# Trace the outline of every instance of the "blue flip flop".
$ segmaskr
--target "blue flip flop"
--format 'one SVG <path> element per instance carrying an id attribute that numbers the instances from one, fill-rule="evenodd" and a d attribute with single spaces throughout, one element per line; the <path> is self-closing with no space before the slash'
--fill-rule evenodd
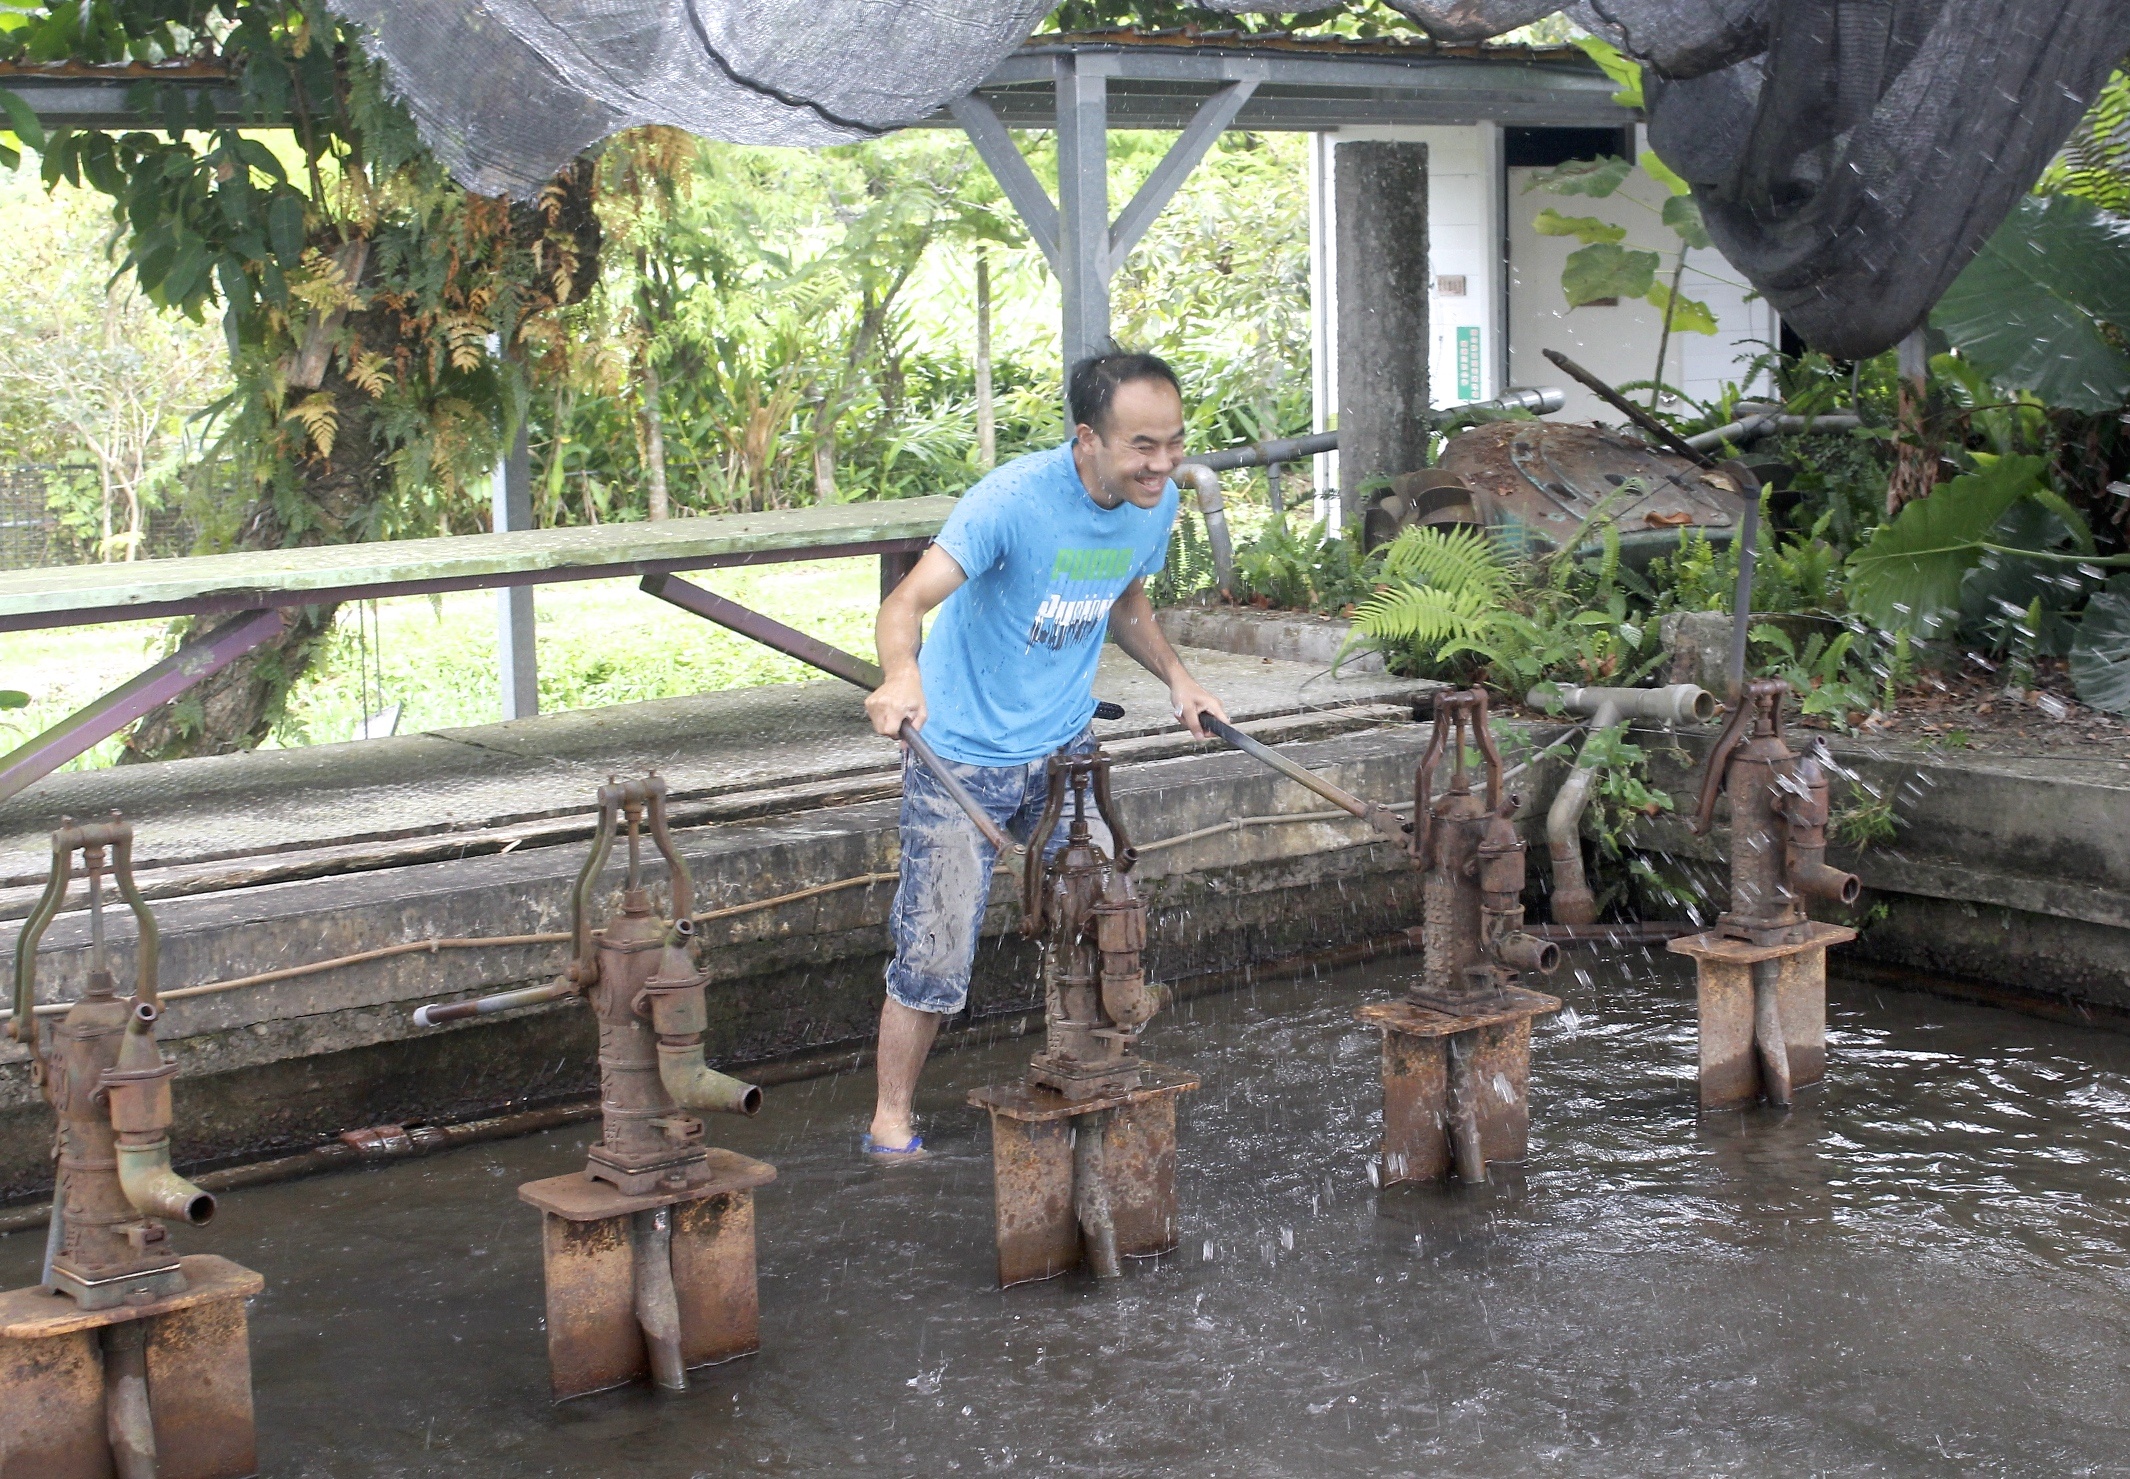
<path id="1" fill-rule="evenodd" d="M 862 1136 L 862 1148 L 865 1155 L 876 1162 L 885 1163 L 913 1162 L 928 1158 L 929 1152 L 925 1150 L 922 1137 L 913 1134 L 907 1144 L 899 1148 L 877 1145 L 869 1132 Z"/>

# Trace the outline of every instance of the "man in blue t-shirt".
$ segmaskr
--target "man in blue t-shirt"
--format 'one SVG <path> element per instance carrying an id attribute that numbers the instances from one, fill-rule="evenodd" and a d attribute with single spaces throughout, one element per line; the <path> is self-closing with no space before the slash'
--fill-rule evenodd
<path id="1" fill-rule="evenodd" d="M 1179 497 L 1170 475 L 1184 457 L 1184 417 L 1177 377 L 1167 364 L 1151 355 L 1110 353 L 1074 365 L 1067 386 L 1075 437 L 1061 447 L 1022 457 L 985 477 L 962 499 L 937 539 L 879 610 L 876 641 L 885 680 L 865 704 L 874 729 L 890 738 L 911 722 L 1000 826 L 1029 845 L 1047 795 L 1046 760 L 1061 748 L 1092 748 L 1093 685 L 1104 634 L 1168 685 L 1172 712 L 1193 734 L 1202 737 L 1201 714 L 1228 717 L 1219 702 L 1191 677 L 1157 626 L 1142 583 L 1164 564 Z M 905 758 L 900 826 L 901 875 L 890 921 L 893 946 L 877 1052 L 877 1102 L 865 1149 L 877 1159 L 916 1159 L 924 1154 L 910 1117 L 917 1077 L 942 1018 L 963 1008 L 996 853 L 925 768 Z M 940 612 L 919 652 L 922 621 L 936 607 Z"/>

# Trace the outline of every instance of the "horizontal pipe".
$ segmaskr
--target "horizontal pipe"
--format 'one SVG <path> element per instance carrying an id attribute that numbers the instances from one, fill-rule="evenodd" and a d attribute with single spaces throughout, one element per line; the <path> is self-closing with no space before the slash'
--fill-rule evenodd
<path id="1" fill-rule="evenodd" d="M 1525 932 L 1537 938 L 1572 944 L 1599 943 L 1615 945 L 1661 943 L 1699 933 L 1702 926 L 1682 921 L 1654 921 L 1575 925 L 1562 923 L 1528 926 Z"/>
<path id="2" fill-rule="evenodd" d="M 1289 438 L 1269 439 L 1245 446 L 1193 455 L 1188 462 L 1219 472 L 1298 461 L 1338 449 L 1340 433 L 1336 430 Z M 1566 404 L 1563 392 L 1557 387 L 1513 388 L 1497 398 L 1453 405 L 1430 413 L 1429 420 L 1439 426 L 1469 415 L 1518 410 L 1543 415 L 1559 411 Z"/>
<path id="3" fill-rule="evenodd" d="M 1686 444 L 1702 452 L 1710 451 L 1726 442 L 1740 445 L 1770 434 L 1854 429 L 1862 425 L 1861 417 L 1851 414 L 1835 414 L 1815 416 L 1764 413 L 1747 417 L 1685 438 Z"/>
<path id="4" fill-rule="evenodd" d="M 1669 725 L 1712 722 L 1717 706 L 1715 697 L 1694 684 L 1676 684 L 1654 689 L 1556 685 L 1548 689 L 1534 689 L 1527 699 L 1533 707 L 1544 707 L 1548 694 L 1570 713 L 1580 716 L 1594 716 L 1609 704 L 1619 717 Z M 1606 723 L 1593 724 L 1593 729 L 1606 727 Z"/>
<path id="5" fill-rule="evenodd" d="M 495 1014 L 516 1008 L 557 1000 L 576 994 L 578 987 L 565 979 L 448 1004 L 430 1003 L 417 1007 L 411 1017 L 415 1026 L 432 1027 Z"/>

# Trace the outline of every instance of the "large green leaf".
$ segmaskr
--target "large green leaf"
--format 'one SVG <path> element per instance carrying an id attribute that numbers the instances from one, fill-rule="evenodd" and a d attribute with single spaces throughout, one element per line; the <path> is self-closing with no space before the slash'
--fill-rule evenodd
<path id="1" fill-rule="evenodd" d="M 1958 605 L 1962 579 L 1981 557 L 1983 543 L 2004 512 L 2039 485 L 2045 458 L 2007 456 L 1995 460 L 1980 471 L 1960 477 L 1903 508 L 1897 517 L 1877 527 L 1869 543 L 1850 556 L 1848 595 L 1850 607 L 1883 628 L 1918 628 Z"/>
<path id="2" fill-rule="evenodd" d="M 1580 248 L 1566 259 L 1561 280 L 1570 307 L 1605 299 L 1639 298 L 1650 294 L 1659 262 L 1657 253 L 1624 248 L 1616 244 L 1602 242 Z"/>
<path id="3" fill-rule="evenodd" d="M 1608 156 L 1600 159 L 1571 161 L 1533 177 L 1525 186 L 1526 193 L 1535 189 L 1544 189 L 1556 193 L 1606 197 L 1615 192 L 1633 170 L 1633 165 L 1623 158 Z"/>
<path id="4" fill-rule="evenodd" d="M 1681 294 L 1674 297 L 1668 285 L 1662 282 L 1653 282 L 1647 294 L 1648 300 L 1662 312 L 1670 305 L 1670 326 L 1674 332 L 1691 332 L 1714 336 L 1718 331 L 1718 325 L 1712 310 L 1703 302 Z"/>
<path id="5" fill-rule="evenodd" d="M 1572 236 L 1585 244 L 1616 243 L 1624 240 L 1626 228 L 1591 216 L 1566 217 L 1550 206 L 1539 212 L 1533 221 L 1534 232 L 1547 236 Z"/>
<path id="6" fill-rule="evenodd" d="M 1676 194 L 1665 201 L 1660 214 L 1664 223 L 1674 231 L 1688 247 L 1699 249 L 1707 248 L 1711 245 L 1698 204 L 1689 196 Z"/>
<path id="7" fill-rule="evenodd" d="M 2106 214 L 2085 200 L 2060 196 L 2025 198 L 1941 299 L 1931 317 L 1956 349 L 2005 389 L 2029 391 L 2049 404 L 2093 413 L 2115 409 L 2130 398 L 2130 357 L 2110 343 L 2101 326 L 2130 331 L 2130 222 Z"/>
<path id="8" fill-rule="evenodd" d="M 40 121 L 33 108 L 18 94 L 0 87 L 0 112 L 4 112 L 8 128 L 26 145 L 40 151 L 45 150 L 47 139 Z"/>
<path id="9" fill-rule="evenodd" d="M 2094 596 L 2087 605 L 2070 658 L 2071 674 L 2079 699 L 2090 706 L 2118 714 L 2130 715 L 2130 596 L 2106 590 Z"/>

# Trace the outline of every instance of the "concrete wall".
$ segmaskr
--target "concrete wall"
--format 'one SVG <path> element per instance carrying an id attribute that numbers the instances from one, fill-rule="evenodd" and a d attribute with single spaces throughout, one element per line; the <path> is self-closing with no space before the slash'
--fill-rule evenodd
<path id="1" fill-rule="evenodd" d="M 582 1094 L 596 1085 L 592 1025 L 580 1004 L 555 1004 L 437 1031 L 414 1028 L 408 1013 L 421 1000 L 489 992 L 551 979 L 565 954 L 558 944 L 405 955 L 296 979 L 169 1003 L 165 1047 L 179 1059 L 177 1157 L 188 1165 L 271 1153 L 376 1122 L 456 1118 Z M 169 981 L 220 980 L 408 939 L 562 931 L 583 848 L 557 846 L 162 902 L 156 909 Z M 1148 854 L 1140 872 L 1153 906 L 1150 970 L 1169 982 L 1388 932 L 1416 919 L 1415 883 L 1402 859 L 1347 820 L 1232 830 Z M 709 928 L 713 1060 L 741 1064 L 869 1038 L 879 1007 L 891 886 L 844 890 Z M 886 801 L 680 832 L 702 910 L 894 868 L 895 802 Z M 1235 754 L 1198 754 L 1121 767 L 1115 780 L 1119 804 L 1138 843 L 1217 826 L 1233 817 L 1320 811 L 1324 803 Z M 50 1120 L 18 1046 L 0 1049 L 0 1196 L 17 1196 L 49 1181 Z M 1397 724 L 1294 747 L 1300 757 L 1365 795 L 1407 795 L 1425 730 Z M 1036 1004 L 1034 951 L 1009 931 L 1018 914 L 1001 879 L 971 993 L 974 1016 L 1016 1012 Z M 78 919 L 55 923 L 40 954 L 40 996 L 64 1000 L 78 991 L 83 941 Z M 115 927 L 114 969 L 126 980 L 131 929 Z"/>

